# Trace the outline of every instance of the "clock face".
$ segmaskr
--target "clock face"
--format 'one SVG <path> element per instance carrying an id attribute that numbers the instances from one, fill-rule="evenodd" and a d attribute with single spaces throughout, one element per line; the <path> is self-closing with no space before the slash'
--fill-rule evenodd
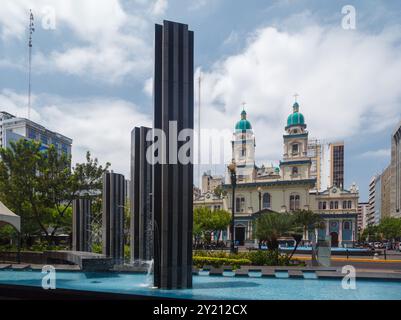
<path id="1" fill-rule="evenodd" d="M 333 193 L 336 193 L 337 191 L 336 187 L 335 189 L 334 187 L 332 190 Z"/>

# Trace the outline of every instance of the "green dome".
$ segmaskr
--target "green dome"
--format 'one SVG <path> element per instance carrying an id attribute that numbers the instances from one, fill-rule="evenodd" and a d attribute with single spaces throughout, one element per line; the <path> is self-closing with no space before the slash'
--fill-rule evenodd
<path id="1" fill-rule="evenodd" d="M 235 128 L 236 132 L 237 130 L 240 131 L 251 130 L 252 128 L 252 126 L 250 122 L 246 119 L 246 115 L 247 115 L 245 110 L 244 109 L 241 113 L 241 120 L 236 123 Z"/>
<path id="2" fill-rule="evenodd" d="M 305 120 L 303 114 L 299 112 L 299 106 L 297 102 L 295 102 L 293 106 L 293 113 L 288 116 L 287 121 L 287 126 L 305 125 Z"/>

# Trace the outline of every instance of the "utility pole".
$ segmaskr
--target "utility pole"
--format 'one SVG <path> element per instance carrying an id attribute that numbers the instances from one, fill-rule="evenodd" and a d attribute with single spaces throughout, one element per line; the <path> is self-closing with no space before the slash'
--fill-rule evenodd
<path id="1" fill-rule="evenodd" d="M 32 11 L 33 10 L 30 10 L 29 29 L 29 40 L 28 44 L 29 56 L 29 61 L 28 80 L 28 119 L 30 119 L 31 105 L 31 77 L 32 57 L 32 36 L 35 31 L 34 24 L 34 17 Z"/>
<path id="2" fill-rule="evenodd" d="M 199 188 L 202 189 L 202 184 L 201 186 L 202 181 L 201 176 L 201 83 L 202 79 L 201 76 L 201 72 L 199 73 L 198 84 L 198 170 Z"/>

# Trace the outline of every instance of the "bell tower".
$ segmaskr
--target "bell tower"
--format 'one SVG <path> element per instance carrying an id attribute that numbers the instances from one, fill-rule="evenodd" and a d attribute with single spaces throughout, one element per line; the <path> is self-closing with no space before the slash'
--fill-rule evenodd
<path id="1" fill-rule="evenodd" d="M 247 119 L 247 114 L 244 108 L 241 114 L 241 118 L 236 124 L 235 129 L 233 134 L 232 147 L 232 160 L 236 163 L 238 180 L 244 182 L 250 182 L 254 179 L 255 165 L 255 137 L 253 132 L 251 123 Z"/>
<path id="2" fill-rule="evenodd" d="M 307 152 L 308 150 L 308 132 L 306 129 L 307 126 L 303 114 L 299 112 L 299 105 L 296 100 L 293 105 L 293 112 L 287 117 L 287 124 L 285 128 L 286 133 L 283 136 L 284 144 L 283 161 L 280 162 L 280 166 L 284 180 L 303 179 L 309 179 L 310 172 L 311 160 L 308 156 Z"/>

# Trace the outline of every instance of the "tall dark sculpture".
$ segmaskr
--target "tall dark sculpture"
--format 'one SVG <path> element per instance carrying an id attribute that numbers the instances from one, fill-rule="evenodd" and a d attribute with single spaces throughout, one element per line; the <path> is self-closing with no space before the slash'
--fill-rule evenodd
<path id="1" fill-rule="evenodd" d="M 74 199 L 73 202 L 73 230 L 72 234 L 73 238 L 73 251 L 79 251 L 90 252 L 92 248 L 91 247 L 91 201 L 88 199 Z"/>
<path id="2" fill-rule="evenodd" d="M 151 129 L 146 127 L 135 127 L 131 133 L 131 185 L 130 189 L 131 197 L 131 224 L 130 228 L 131 232 L 131 254 L 132 260 L 151 260 L 153 256 L 153 218 L 151 209 L 152 205 L 152 167 L 150 162 L 146 158 L 146 152 L 148 148 L 153 142 L 145 140 L 148 133 L 151 135 Z"/>
<path id="3" fill-rule="evenodd" d="M 170 129 L 169 125 L 171 121 L 176 121 L 178 134 L 183 129 L 193 129 L 193 110 L 194 106 L 193 95 L 194 84 L 193 79 L 193 53 L 194 41 L 193 32 L 188 30 L 188 25 L 165 21 L 162 25 L 156 25 L 155 32 L 155 62 L 154 85 L 154 129 L 160 129 L 165 133 L 167 145 L 163 146 L 156 151 L 166 155 L 167 164 L 154 164 L 153 169 L 153 194 L 154 232 L 154 286 L 161 288 L 192 288 L 192 238 L 193 216 L 193 162 L 187 164 L 179 163 L 173 164 L 171 160 L 176 158 L 179 149 L 186 142 L 178 141 L 176 150 L 173 145 L 174 141 L 169 139 Z"/>
<path id="4" fill-rule="evenodd" d="M 109 257 L 113 258 L 114 264 L 120 264 L 124 262 L 124 219 L 125 197 L 125 180 L 123 175 L 111 172 L 111 173 L 108 172 L 103 175 L 103 186 L 102 217 L 102 225 L 103 253 Z"/>

